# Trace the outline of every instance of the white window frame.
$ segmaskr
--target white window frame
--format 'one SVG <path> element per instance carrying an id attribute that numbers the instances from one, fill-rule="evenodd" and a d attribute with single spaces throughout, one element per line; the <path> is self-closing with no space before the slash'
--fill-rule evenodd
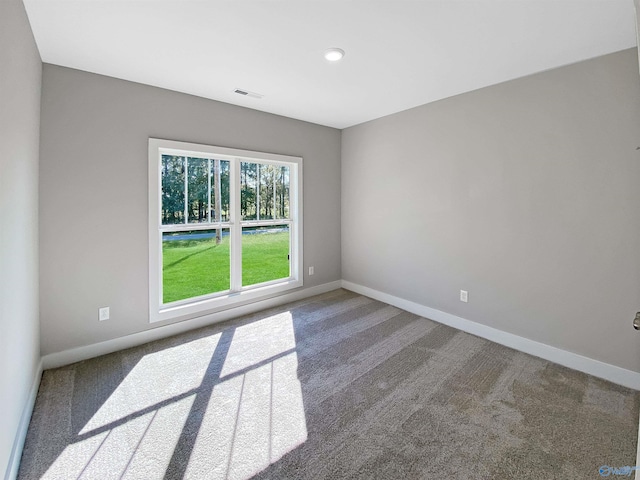
<path id="1" fill-rule="evenodd" d="M 189 319 L 223 310 L 246 303 L 272 297 L 288 290 L 303 286 L 303 276 L 302 169 L 302 158 L 298 157 L 151 138 L 149 143 L 149 317 L 151 323 L 176 319 Z M 230 161 L 230 217 L 228 222 L 187 224 L 189 230 L 208 230 L 223 228 L 230 230 L 231 290 L 164 304 L 162 300 L 162 232 L 179 229 L 184 230 L 186 225 L 162 225 L 161 216 L 162 181 L 160 164 L 162 155 L 171 155 Z M 241 190 L 239 186 L 240 164 L 243 161 L 261 164 L 281 165 L 290 167 L 289 182 L 290 195 L 289 202 L 289 220 L 245 220 L 240 219 L 240 200 Z M 245 287 L 242 286 L 242 227 L 261 226 L 268 224 L 279 225 L 288 224 L 290 231 L 290 277 Z"/>

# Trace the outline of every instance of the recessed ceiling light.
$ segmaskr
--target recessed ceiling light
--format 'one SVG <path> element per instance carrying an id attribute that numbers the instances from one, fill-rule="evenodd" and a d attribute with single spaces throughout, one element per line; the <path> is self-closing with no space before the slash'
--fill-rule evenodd
<path id="1" fill-rule="evenodd" d="M 339 48 L 331 48 L 326 50 L 324 55 L 326 60 L 333 62 L 341 60 L 345 54 L 344 50 L 343 50 Z"/>

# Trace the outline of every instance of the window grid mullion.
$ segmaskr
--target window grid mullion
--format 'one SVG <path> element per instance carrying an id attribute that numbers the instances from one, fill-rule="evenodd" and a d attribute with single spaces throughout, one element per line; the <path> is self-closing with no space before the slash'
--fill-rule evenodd
<path id="1" fill-rule="evenodd" d="M 211 159 L 207 159 L 208 161 L 208 176 L 207 174 L 208 182 L 208 197 L 207 204 L 208 208 L 207 213 L 207 219 L 209 224 L 211 224 L 211 168 L 212 162 L 211 164 Z"/>
<path id="2" fill-rule="evenodd" d="M 240 200 L 240 159 L 235 158 L 230 163 L 231 170 L 230 175 L 230 196 L 231 224 L 230 235 L 231 257 L 230 261 L 231 267 L 230 277 L 231 281 L 231 292 L 239 292 L 242 288 L 242 224 L 240 214 L 241 203 Z"/>
<path id="3" fill-rule="evenodd" d="M 197 223 L 185 225 L 186 224 L 175 224 L 161 225 L 159 228 L 160 232 L 164 233 L 173 232 L 194 231 L 199 230 L 207 230 L 228 229 L 231 227 L 231 223 L 227 222 L 221 222 L 217 223 Z"/>
<path id="4" fill-rule="evenodd" d="M 273 220 L 270 219 L 266 220 L 262 220 L 258 221 L 254 220 L 249 220 L 240 222 L 242 227 L 248 228 L 251 227 L 272 226 L 283 225 L 289 225 L 294 222 L 290 219 L 277 219 Z"/>
<path id="5" fill-rule="evenodd" d="M 182 158 L 184 158 L 184 189 L 185 193 L 184 200 L 184 225 L 188 224 L 188 160 L 186 156 Z"/>
<path id="6" fill-rule="evenodd" d="M 261 166 L 258 162 L 256 168 L 257 172 L 256 177 L 256 217 L 257 221 L 260 221 L 260 200 L 261 178 Z"/>

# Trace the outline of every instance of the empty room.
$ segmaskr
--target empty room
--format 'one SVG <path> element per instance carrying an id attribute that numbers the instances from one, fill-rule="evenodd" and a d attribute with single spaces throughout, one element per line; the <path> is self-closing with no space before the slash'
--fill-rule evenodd
<path id="1" fill-rule="evenodd" d="M 640 401 L 640 75 L 638 48 L 638 0 L 313 0 L 0 0 L 0 472 L 6 479 L 539 479 L 640 478 L 638 438 Z"/>

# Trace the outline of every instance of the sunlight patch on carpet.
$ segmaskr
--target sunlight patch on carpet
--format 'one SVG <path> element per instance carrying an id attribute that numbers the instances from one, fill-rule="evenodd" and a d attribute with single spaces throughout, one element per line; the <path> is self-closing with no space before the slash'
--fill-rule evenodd
<path id="1" fill-rule="evenodd" d="M 301 384 L 298 379 L 298 362 L 292 314 L 285 312 L 252 323 L 142 356 L 123 380 L 80 431 L 75 442 L 67 446 L 44 475 L 45 479 L 70 478 L 130 478 L 161 479 L 172 469 L 182 469 L 186 478 L 248 479 L 306 441 L 307 433 Z"/>
<path id="2" fill-rule="evenodd" d="M 44 474 L 42 480 L 64 479 L 121 478 L 137 479 L 142 478 L 162 478 L 177 442 L 193 402 L 195 394 L 121 424 L 112 429 L 90 436 L 68 446 Z"/>
<path id="3" fill-rule="evenodd" d="M 222 378 L 229 378 L 214 387 L 186 472 L 186 478 L 214 478 L 245 479 L 249 478 L 279 459 L 285 454 L 306 441 L 307 431 L 301 385 L 297 376 L 298 361 L 296 352 L 291 350 L 296 347 L 291 316 L 288 312 L 236 329 L 223 371 Z M 231 374 L 238 371 L 246 372 L 236 375 Z"/>
<path id="4" fill-rule="evenodd" d="M 291 313 L 284 312 L 251 323 L 237 328 L 234 332 L 234 336 L 221 373 L 221 379 L 234 373 L 257 365 L 284 353 L 295 349 L 296 343 Z"/>
<path id="5" fill-rule="evenodd" d="M 199 387 L 203 379 L 220 336 L 217 334 L 145 355 L 135 366 L 118 387 L 81 430 L 80 436 L 99 428 L 104 427 L 174 398 Z"/>

